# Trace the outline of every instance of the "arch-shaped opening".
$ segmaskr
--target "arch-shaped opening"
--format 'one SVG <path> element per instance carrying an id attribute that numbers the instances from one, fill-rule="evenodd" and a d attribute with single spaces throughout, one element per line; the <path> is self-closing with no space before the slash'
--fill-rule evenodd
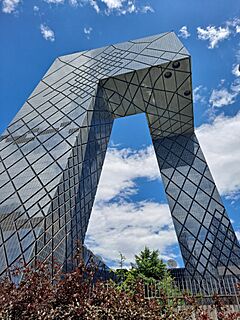
<path id="1" fill-rule="evenodd" d="M 115 119 L 106 156 L 87 232 L 86 234 L 85 243 L 90 250 L 95 254 L 101 256 L 108 266 L 113 267 L 118 267 L 120 251 L 126 258 L 125 264 L 127 268 L 134 261 L 134 255 L 147 246 L 152 249 L 159 250 L 160 257 L 166 262 L 170 259 L 175 259 L 179 267 L 184 266 L 165 193 L 158 166 L 145 114 L 141 113 L 133 116 Z"/>

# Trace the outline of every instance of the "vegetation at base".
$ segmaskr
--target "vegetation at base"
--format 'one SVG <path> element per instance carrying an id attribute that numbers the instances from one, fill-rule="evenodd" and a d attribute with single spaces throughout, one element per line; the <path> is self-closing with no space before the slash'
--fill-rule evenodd
<path id="1" fill-rule="evenodd" d="M 153 283 L 154 281 L 158 281 L 162 280 L 165 276 L 167 272 L 166 266 L 163 262 L 159 257 L 159 253 L 157 249 L 152 251 L 146 246 L 139 254 L 140 255 L 135 255 L 135 263 L 131 264 L 131 268 L 129 270 L 121 268 L 117 270 L 117 274 L 118 274 L 126 280 L 127 277 L 135 279 L 142 279 L 146 283 Z M 124 257 L 120 252 L 120 265 L 122 265 L 122 258 Z"/>
<path id="2" fill-rule="evenodd" d="M 124 256 L 120 253 L 120 269 L 117 269 L 116 272 L 120 280 L 119 286 L 125 290 L 132 290 L 137 282 L 141 282 L 145 284 L 152 285 L 158 286 L 159 289 L 167 294 L 171 290 L 171 296 L 175 296 L 180 295 L 179 291 L 174 285 L 173 277 L 172 277 L 167 269 L 166 264 L 159 258 L 159 254 L 158 250 L 150 250 L 147 246 L 137 255 L 135 255 L 135 262 L 131 264 L 131 269 L 123 269 L 123 261 Z"/>
<path id="3" fill-rule="evenodd" d="M 193 298 L 186 296 L 183 297 L 184 305 L 179 309 L 179 300 L 173 297 L 170 304 L 166 292 L 162 290 L 159 299 L 146 299 L 144 292 L 144 282 L 159 281 L 164 284 L 165 279 L 172 280 L 168 274 L 167 269 L 159 258 L 157 252 L 145 248 L 140 254 L 136 256 L 136 262 L 129 271 L 125 271 L 124 278 L 121 280 L 121 284 L 110 281 L 106 282 L 100 281 L 93 281 L 98 270 L 92 265 L 88 267 L 84 265 L 83 261 L 79 261 L 78 265 L 75 270 L 69 273 L 62 273 L 60 268 L 56 264 L 54 280 L 51 273 L 52 266 L 45 263 L 37 263 L 33 266 L 25 266 L 18 268 L 12 272 L 12 281 L 8 278 L 0 280 L 0 319 L 5 320 L 59 320 L 63 319 L 70 320 L 161 320 L 165 319 L 178 320 L 193 319 L 190 317 L 194 314 L 196 320 L 208 320 L 210 319 Z M 215 303 L 218 315 L 218 319 L 225 320 L 234 320 L 239 319 L 239 314 L 226 311 L 218 298 Z M 19 279 L 20 273 L 22 276 L 22 281 L 17 285 L 15 279 Z"/>

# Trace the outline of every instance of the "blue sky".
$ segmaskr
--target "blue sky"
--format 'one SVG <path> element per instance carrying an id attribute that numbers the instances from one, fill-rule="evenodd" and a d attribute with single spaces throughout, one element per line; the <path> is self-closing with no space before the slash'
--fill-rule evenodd
<path id="1" fill-rule="evenodd" d="M 39 1 L 1 0 L 0 27 L 0 134 L 5 129 L 56 57 L 62 55 L 172 30 L 177 34 L 192 55 L 195 124 L 198 137 L 237 234 L 240 235 L 240 163 L 240 73 L 239 69 L 240 57 L 240 10 L 239 1 L 225 0 L 174 0 L 170 2 L 165 0 L 43 0 Z M 164 259 L 174 258 L 182 265 L 181 257 L 171 220 L 144 115 L 137 115 L 115 121 L 110 143 L 90 223 L 86 243 L 95 253 L 100 255 L 112 266 L 117 265 L 119 250 L 127 257 L 126 264 L 133 260 L 133 256 L 146 245 L 159 250 Z"/>

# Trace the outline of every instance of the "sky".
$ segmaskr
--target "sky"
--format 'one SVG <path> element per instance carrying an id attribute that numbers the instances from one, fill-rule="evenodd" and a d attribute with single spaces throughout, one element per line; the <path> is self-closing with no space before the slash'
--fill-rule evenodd
<path id="1" fill-rule="evenodd" d="M 156 0 L 0 0 L 0 133 L 4 131 L 56 57 L 63 55 L 169 31 L 174 31 L 179 37 L 192 56 L 192 63 L 195 125 L 198 138 L 237 235 L 240 239 L 240 111 L 240 0 L 234 0 Z M 86 237 L 86 245 L 112 267 L 119 266 L 119 251 L 126 257 L 125 267 L 134 261 L 134 255 L 146 246 L 159 250 L 160 255 L 164 260 L 175 259 L 179 266 L 183 266 L 182 259 L 163 188 L 159 171 L 153 150 L 145 116 L 141 114 L 116 120 L 113 129 Z"/>

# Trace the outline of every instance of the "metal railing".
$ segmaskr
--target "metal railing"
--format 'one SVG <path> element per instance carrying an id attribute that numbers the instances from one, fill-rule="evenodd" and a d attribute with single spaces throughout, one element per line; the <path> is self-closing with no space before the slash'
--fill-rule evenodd
<path id="1" fill-rule="evenodd" d="M 240 291 L 237 286 L 238 282 L 235 278 L 231 277 L 227 277 L 223 278 L 219 277 L 219 279 L 212 278 L 200 279 L 193 279 L 185 277 L 181 279 L 177 279 L 173 282 L 158 282 L 151 284 L 144 284 L 144 294 L 146 299 L 158 299 L 167 298 L 169 304 L 173 304 L 173 300 L 179 302 L 179 308 L 182 308 L 187 305 L 186 301 L 186 297 L 190 298 L 194 298 L 195 303 L 202 306 L 203 310 L 214 310 L 214 305 L 217 299 L 229 310 L 238 312 L 240 309 Z"/>

